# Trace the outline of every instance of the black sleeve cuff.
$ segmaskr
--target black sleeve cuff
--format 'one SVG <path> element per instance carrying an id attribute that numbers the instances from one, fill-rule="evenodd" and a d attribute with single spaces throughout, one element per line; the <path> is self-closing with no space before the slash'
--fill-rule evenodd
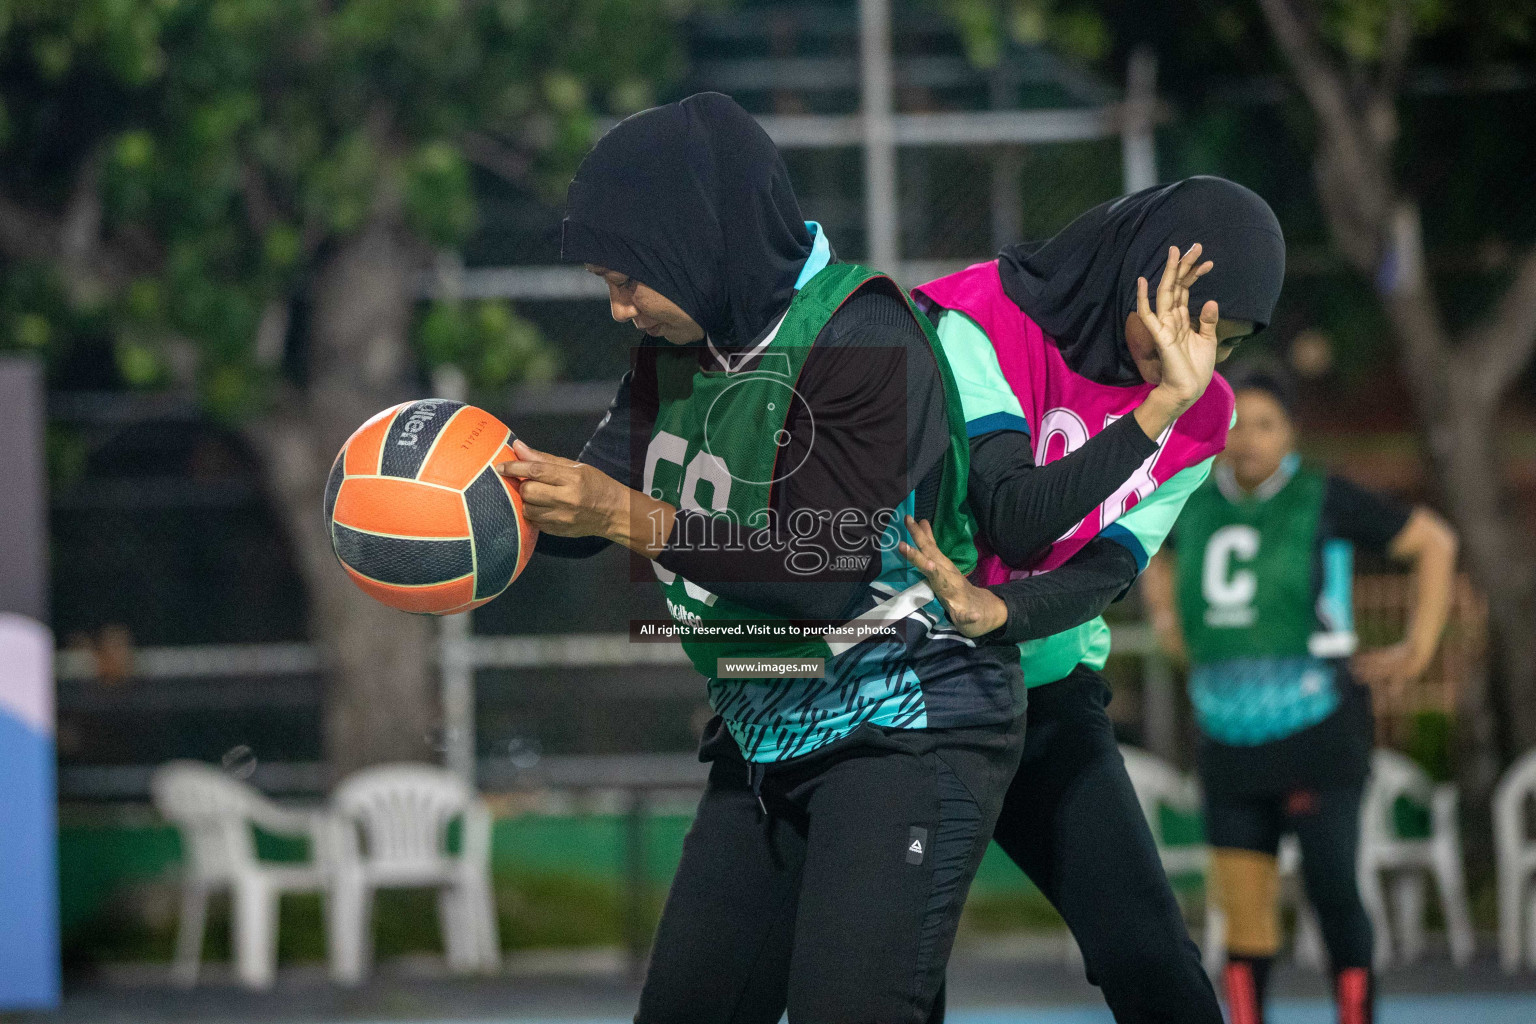
<path id="1" fill-rule="evenodd" d="M 561 558 L 575 559 L 594 556 L 609 546 L 610 541 L 601 537 L 584 537 L 570 538 L 541 533 L 536 541 L 535 553 Z"/>
<path id="2" fill-rule="evenodd" d="M 1097 537 L 1063 565 L 1052 571 L 1000 584 L 990 588 L 1008 607 L 1008 617 L 1005 625 L 977 640 L 986 643 L 1017 643 L 1051 636 L 1090 621 L 1105 610 L 1138 575 L 1134 555 L 1120 544 Z"/>

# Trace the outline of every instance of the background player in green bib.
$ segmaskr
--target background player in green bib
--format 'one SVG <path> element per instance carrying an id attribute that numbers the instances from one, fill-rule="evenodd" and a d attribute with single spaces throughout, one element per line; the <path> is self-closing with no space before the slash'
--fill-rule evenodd
<path id="1" fill-rule="evenodd" d="M 747 634 L 720 645 L 687 640 L 684 648 L 706 679 L 715 715 L 700 747 L 711 773 L 660 923 L 637 1021 L 775 1023 L 787 1007 L 792 1022 L 922 1020 L 940 983 L 959 914 L 1021 747 L 1023 690 L 1015 646 L 980 644 L 955 630 L 919 575 L 896 551 L 906 514 L 933 521 L 937 545 L 959 564 L 973 564 L 972 523 L 963 503 L 969 451 L 952 382 L 929 327 L 888 278 L 836 260 L 821 230 L 801 217 L 782 161 L 763 130 L 730 99 L 706 93 L 629 118 L 600 139 L 571 186 L 561 254 L 605 279 L 614 316 L 647 333 L 611 412 L 576 462 L 519 447 L 503 472 L 518 479 L 543 552 L 577 556 L 614 541 L 649 559 L 678 623 L 713 628 L 867 618 L 889 623 L 892 633 L 855 644 L 830 644 L 818 638 L 764 644 Z M 824 658 L 824 676 L 736 678 L 716 672 L 717 657 L 762 655 Z"/>
<path id="2" fill-rule="evenodd" d="M 1207 838 L 1213 849 L 1215 893 L 1229 921 L 1225 983 L 1232 1019 L 1261 1024 L 1268 969 L 1280 943 L 1275 856 L 1282 833 L 1293 830 L 1301 842 L 1303 879 L 1330 953 L 1341 1021 L 1369 1024 L 1373 1003 L 1371 928 L 1356 887 L 1355 861 L 1360 804 L 1374 736 L 1368 683 L 1393 683 L 1422 674 L 1434 654 L 1449 610 L 1457 539 L 1443 520 L 1423 506 L 1411 510 L 1305 465 L 1294 450 L 1291 387 L 1280 368 L 1257 362 L 1232 375 L 1238 417 L 1212 479 L 1192 494 L 1178 523 L 1173 567 L 1155 559 L 1146 590 L 1157 632 L 1171 652 L 1189 659 L 1189 690 L 1202 736 L 1200 755 Z M 1405 640 L 1392 647 L 1355 654 L 1351 590 L 1353 552 L 1357 547 L 1412 564 L 1415 600 Z"/>

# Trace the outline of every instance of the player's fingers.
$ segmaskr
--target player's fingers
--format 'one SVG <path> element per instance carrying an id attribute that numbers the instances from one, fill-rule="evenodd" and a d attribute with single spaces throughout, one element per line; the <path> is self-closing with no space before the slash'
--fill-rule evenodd
<path id="1" fill-rule="evenodd" d="M 1219 319 L 1219 306 L 1217 300 L 1209 300 L 1203 305 L 1200 315 L 1200 334 L 1213 341 L 1217 338 L 1216 332 Z"/>
<path id="2" fill-rule="evenodd" d="M 1137 311 L 1144 321 L 1150 323 L 1155 317 L 1155 313 L 1149 301 L 1149 285 L 1146 277 L 1137 277 Z"/>
<path id="3" fill-rule="evenodd" d="M 899 542 L 898 549 L 901 554 L 927 578 L 937 570 L 931 560 L 924 556 L 921 551 L 904 542 Z"/>
<path id="4" fill-rule="evenodd" d="M 1200 278 L 1211 271 L 1214 267 L 1214 262 L 1208 260 L 1194 268 L 1186 277 L 1186 285 L 1190 285 Z"/>
<path id="5" fill-rule="evenodd" d="M 920 538 L 920 542 L 926 547 L 930 547 L 937 551 L 937 546 L 932 529 L 931 523 L 927 520 L 918 520 L 916 524 Z"/>
<path id="6" fill-rule="evenodd" d="M 904 524 L 908 534 L 911 538 L 911 543 L 919 550 L 928 553 L 921 527 L 917 520 L 912 515 L 904 515 Z"/>
<path id="7" fill-rule="evenodd" d="M 1161 338 L 1161 325 L 1148 300 L 1148 283 L 1146 277 L 1138 277 L 1138 286 L 1137 311 L 1140 319 L 1153 338 L 1155 343 L 1160 347 L 1162 343 Z"/>
<path id="8" fill-rule="evenodd" d="M 503 462 L 497 465 L 497 471 L 502 475 L 510 478 L 526 480 L 540 478 L 540 474 L 546 472 L 545 468 L 547 464 L 523 459 L 516 459 Z"/>
<path id="9" fill-rule="evenodd" d="M 518 490 L 523 504 L 529 515 L 536 518 L 541 515 L 546 515 L 553 510 L 565 507 L 565 503 L 559 500 L 559 488 L 534 480 L 524 480 Z"/>
<path id="10" fill-rule="evenodd" d="M 505 467 L 504 475 L 517 479 L 536 480 L 551 484 L 571 483 L 573 471 L 569 468 L 553 462 L 521 460 L 522 459 L 501 464 Z"/>
<path id="11" fill-rule="evenodd" d="M 1170 246 L 1168 257 L 1157 291 L 1157 311 L 1160 315 L 1171 308 L 1173 290 L 1178 278 L 1178 269 L 1179 251 L 1176 246 Z"/>
<path id="12" fill-rule="evenodd" d="M 557 456 L 534 449 L 520 438 L 513 441 L 512 448 L 518 459 L 531 462 L 557 462 L 566 461 Z"/>
<path id="13" fill-rule="evenodd" d="M 953 565 L 938 544 L 929 521 L 923 520 L 918 523 L 920 531 L 919 542 L 926 554 L 942 566 L 949 567 Z"/>
<path id="14" fill-rule="evenodd" d="M 904 518 L 907 530 L 917 548 L 936 571 L 940 564 L 939 560 L 942 556 L 933 540 L 931 532 L 926 529 L 926 523 L 915 520 L 912 516 L 908 515 Z"/>
<path id="15" fill-rule="evenodd" d="M 1195 243 L 1181 258 L 1178 264 L 1178 276 L 1173 288 L 1172 299 L 1175 307 L 1182 307 L 1187 305 L 1189 297 L 1189 287 L 1199 276 L 1192 271 L 1202 247 L 1199 243 Z"/>
<path id="16" fill-rule="evenodd" d="M 1196 242 L 1183 254 L 1179 262 L 1179 276 L 1181 280 L 1188 276 L 1199 257 L 1202 247 L 1200 243 Z"/>

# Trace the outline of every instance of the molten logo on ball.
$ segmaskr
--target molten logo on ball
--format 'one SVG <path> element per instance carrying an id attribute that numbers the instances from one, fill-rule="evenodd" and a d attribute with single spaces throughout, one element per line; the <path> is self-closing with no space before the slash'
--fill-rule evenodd
<path id="1" fill-rule="evenodd" d="M 415 409 L 405 421 L 395 443 L 400 446 L 415 446 L 418 441 L 418 435 L 436 416 L 436 407 L 445 400 L 424 400 L 415 404 Z"/>

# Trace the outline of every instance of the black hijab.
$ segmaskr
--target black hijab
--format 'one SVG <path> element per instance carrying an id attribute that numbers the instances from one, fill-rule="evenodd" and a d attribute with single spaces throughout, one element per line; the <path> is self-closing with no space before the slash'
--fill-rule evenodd
<path id="1" fill-rule="evenodd" d="M 1097 382 L 1121 386 L 1143 383 L 1124 339 L 1124 320 L 1137 306 L 1137 276 L 1147 277 L 1152 303 L 1171 244 L 1183 251 L 1196 241 L 1203 245 L 1201 260 L 1212 259 L 1216 265 L 1190 289 L 1190 308 L 1195 317 L 1206 301 L 1217 299 L 1223 319 L 1252 320 L 1258 330 L 1270 322 L 1284 277 L 1285 247 L 1280 225 L 1265 201 L 1248 189 L 1219 177 L 1199 176 L 1138 192 L 1088 210 L 1043 245 L 1008 246 L 997 257 L 1005 293 L 1054 340 L 1071 369 Z"/>
<path id="2" fill-rule="evenodd" d="M 596 264 L 632 277 L 678 305 L 718 344 L 747 344 L 790 303 L 796 278 L 813 245 L 780 154 L 760 125 L 732 99 L 720 93 L 700 93 L 678 102 L 636 113 L 606 133 L 582 162 L 569 189 L 567 214 L 562 225 L 562 260 Z"/>

